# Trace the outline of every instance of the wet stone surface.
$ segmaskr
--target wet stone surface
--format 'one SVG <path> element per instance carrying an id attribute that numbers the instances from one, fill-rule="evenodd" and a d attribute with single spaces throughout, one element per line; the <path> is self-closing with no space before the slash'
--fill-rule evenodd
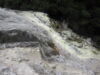
<path id="1" fill-rule="evenodd" d="M 35 37 L 35 36 L 24 31 L 18 30 L 11 30 L 7 31 L 0 31 L 0 43 L 7 43 L 20 42 L 25 42 L 26 40 L 26 42 L 30 41 L 34 41 L 35 42 L 39 40 Z"/>

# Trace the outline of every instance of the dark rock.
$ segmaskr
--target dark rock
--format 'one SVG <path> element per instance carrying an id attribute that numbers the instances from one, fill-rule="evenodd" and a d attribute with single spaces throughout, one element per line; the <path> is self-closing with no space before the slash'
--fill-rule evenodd
<path id="1" fill-rule="evenodd" d="M 38 40 L 35 36 L 24 31 L 18 30 L 12 30 L 8 31 L 0 31 L 0 43 L 7 43 L 20 42 L 24 42 L 27 41 L 25 42 L 30 41 L 38 41 Z"/>
<path id="2" fill-rule="evenodd" d="M 59 55 L 59 51 L 55 45 L 54 46 L 53 42 L 50 41 L 46 42 L 41 42 L 40 40 L 40 50 L 41 56 L 45 59 L 50 59 L 51 56 L 54 56 Z"/>

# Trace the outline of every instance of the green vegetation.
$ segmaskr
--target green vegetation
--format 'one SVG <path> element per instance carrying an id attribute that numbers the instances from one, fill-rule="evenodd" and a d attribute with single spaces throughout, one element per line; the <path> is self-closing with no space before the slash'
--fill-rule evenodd
<path id="1" fill-rule="evenodd" d="M 50 19 L 51 26 L 56 29 L 58 29 L 61 25 L 61 23 L 53 19 Z"/>

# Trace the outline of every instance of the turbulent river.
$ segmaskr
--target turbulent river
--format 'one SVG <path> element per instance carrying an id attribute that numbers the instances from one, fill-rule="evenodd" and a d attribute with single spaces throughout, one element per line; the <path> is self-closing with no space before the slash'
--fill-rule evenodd
<path id="1" fill-rule="evenodd" d="M 25 11 L 20 11 L 4 9 L 1 8 L 0 11 L 0 55 L 0 75 L 100 75 L 100 52 L 96 48 L 92 46 L 92 43 L 90 38 L 85 38 L 81 37 L 73 32 L 71 29 L 67 28 L 67 24 L 68 23 L 59 23 L 61 24 L 65 26 L 66 26 L 66 29 L 63 29 L 59 31 L 55 30 L 52 25 L 54 25 L 46 13 L 39 12 Z"/>

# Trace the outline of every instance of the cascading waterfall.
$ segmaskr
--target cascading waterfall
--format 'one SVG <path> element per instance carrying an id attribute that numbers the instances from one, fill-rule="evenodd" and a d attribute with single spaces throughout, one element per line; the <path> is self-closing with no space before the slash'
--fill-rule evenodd
<path id="1" fill-rule="evenodd" d="M 8 43 L 6 45 L 4 44 L 0 44 L 0 75 L 68 75 L 92 75 L 100 75 L 100 64 L 99 66 L 100 60 L 100 53 L 97 49 L 92 46 L 90 41 L 78 36 L 78 35 L 73 32 L 68 28 L 67 29 L 67 30 L 62 31 L 61 30 L 59 34 L 56 30 L 55 31 L 51 25 L 50 19 L 47 15 L 47 14 L 41 12 L 23 11 L 17 11 L 4 9 L 0 9 L 0 31 L 5 32 L 16 30 L 28 33 L 28 34 L 33 35 L 31 38 L 37 39 L 39 40 L 28 42 L 24 42 L 12 44 Z M 41 52 L 41 53 L 45 59 L 50 59 L 53 61 L 49 62 L 47 61 L 49 60 L 43 60 L 39 52 Z M 12 46 L 15 48 L 8 48 L 5 46 Z M 23 47 L 28 45 L 28 46 L 33 45 L 35 46 L 31 47 Z M 12 34 L 16 35 L 16 33 L 14 32 L 9 35 L 13 36 Z M 22 47 L 21 47 L 18 45 L 22 45 Z M 82 40 L 81 41 L 81 42 L 78 41 Z M 36 41 L 36 45 L 35 43 Z M 40 43 L 40 47 L 39 45 Z"/>
<path id="2" fill-rule="evenodd" d="M 69 45 L 69 42 L 67 42 L 58 34 L 60 33 L 57 33 L 51 26 L 50 28 L 50 23 L 49 19 L 46 15 L 46 14 L 41 13 L 37 12 L 22 12 L 21 15 L 25 17 L 31 22 L 34 24 L 35 22 L 36 24 L 36 25 L 42 28 L 48 35 L 45 35 L 47 39 L 48 37 L 50 40 L 48 41 L 52 40 L 52 41 L 56 46 L 62 55 L 66 55 L 64 56 L 70 55 L 70 54 L 80 58 L 99 58 L 100 56 L 99 54 L 98 56 L 93 53 L 93 50 L 97 50 L 91 46 L 90 49 L 82 49 L 77 47 L 73 48 L 75 47 Z M 41 18 L 45 20 L 43 22 L 41 19 Z M 41 40 L 43 39 L 42 37 Z"/>

